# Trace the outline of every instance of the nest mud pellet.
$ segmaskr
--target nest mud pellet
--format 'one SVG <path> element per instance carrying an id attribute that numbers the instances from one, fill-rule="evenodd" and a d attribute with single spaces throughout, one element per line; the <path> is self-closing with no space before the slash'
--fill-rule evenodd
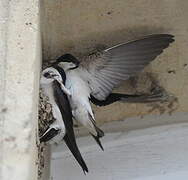
<path id="1" fill-rule="evenodd" d="M 44 167 L 44 161 L 45 163 L 44 156 L 44 148 L 45 148 L 44 144 L 39 144 L 38 147 L 38 160 L 36 164 L 38 165 L 38 180 L 41 179 Z"/>
<path id="2" fill-rule="evenodd" d="M 39 99 L 39 137 L 44 133 L 51 123 L 52 123 L 56 120 L 53 117 L 52 112 L 52 108 L 51 104 L 50 104 L 48 99 L 44 94 L 42 91 L 43 90 L 40 90 Z"/>
<path id="3" fill-rule="evenodd" d="M 39 137 L 46 131 L 49 126 L 54 120 L 53 116 L 52 115 L 52 109 L 51 104 L 50 104 L 48 99 L 40 89 L 39 94 L 39 111 L 38 116 L 39 114 L 38 120 L 38 124 L 39 130 L 38 135 L 39 133 Z M 45 164 L 44 165 L 45 161 L 44 152 L 45 147 L 46 147 L 44 143 L 40 143 L 42 144 L 38 144 L 38 163 L 37 161 L 38 167 L 38 179 L 41 179 L 43 171 Z"/>

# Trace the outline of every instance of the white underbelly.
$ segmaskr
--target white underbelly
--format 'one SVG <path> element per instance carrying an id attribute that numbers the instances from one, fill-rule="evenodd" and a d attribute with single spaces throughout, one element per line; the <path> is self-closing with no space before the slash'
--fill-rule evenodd
<path id="1" fill-rule="evenodd" d="M 71 93 L 72 99 L 74 99 L 74 101 L 79 101 L 77 102 L 82 103 L 82 101 L 88 100 L 88 99 L 90 95 L 90 88 L 89 88 L 87 83 L 80 77 L 78 72 L 74 70 L 72 71 L 70 71 L 66 73 L 66 81 L 65 86 Z"/>
<path id="2" fill-rule="evenodd" d="M 89 98 L 90 94 L 90 90 L 87 83 L 82 79 L 80 77 L 78 72 L 73 72 L 73 71 L 66 74 L 66 83 L 65 85 L 67 89 L 71 92 L 71 97 L 69 97 L 69 101 L 71 106 L 73 117 L 79 122 L 83 125 L 88 128 L 88 129 L 92 134 L 96 135 L 96 132 L 92 122 L 90 118 L 90 114 L 94 118 L 92 110 L 90 105 Z"/>
<path id="3" fill-rule="evenodd" d="M 85 127 L 87 128 L 89 132 L 96 136 L 97 134 L 96 130 L 92 121 L 91 114 L 93 115 L 93 113 L 89 113 L 89 112 L 86 106 L 85 106 L 81 104 L 78 105 L 78 103 L 73 110 L 72 108 L 72 114 L 75 120 L 76 120 L 80 123 Z"/>

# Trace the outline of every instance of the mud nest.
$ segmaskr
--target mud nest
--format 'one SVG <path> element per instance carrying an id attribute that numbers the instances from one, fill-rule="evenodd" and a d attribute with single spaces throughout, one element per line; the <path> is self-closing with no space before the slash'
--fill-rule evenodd
<path id="1" fill-rule="evenodd" d="M 45 96 L 41 89 L 40 88 L 39 95 L 39 102 L 38 106 L 39 110 L 38 115 L 38 133 L 39 137 L 48 129 L 49 125 L 55 121 L 55 120 L 52 114 L 52 107 L 49 101 L 48 97 Z M 43 171 L 45 165 L 45 161 L 44 152 L 46 147 L 44 143 L 37 143 L 38 151 L 38 162 L 37 160 L 38 167 L 38 179 L 41 179 Z M 49 65 L 50 63 L 42 65 L 44 66 L 43 69 Z"/>
<path id="2" fill-rule="evenodd" d="M 48 128 L 50 124 L 54 122 L 55 118 L 54 120 L 52 113 L 52 108 L 51 104 L 50 104 L 48 99 L 40 89 L 39 94 L 39 106 L 38 119 L 39 117 L 38 123 L 39 133 L 38 131 L 39 137 L 40 137 Z M 45 159 L 44 155 L 45 147 L 46 147 L 44 143 L 39 143 L 38 146 L 38 179 L 40 179 L 42 175 L 45 164 Z"/>

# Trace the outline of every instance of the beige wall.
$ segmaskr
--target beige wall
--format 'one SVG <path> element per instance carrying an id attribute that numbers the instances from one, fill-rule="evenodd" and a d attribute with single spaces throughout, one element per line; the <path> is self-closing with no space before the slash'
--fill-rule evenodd
<path id="1" fill-rule="evenodd" d="M 44 60 L 52 59 L 64 53 L 72 53 L 77 56 L 90 52 L 97 46 L 110 46 L 145 35 L 153 33 L 170 33 L 175 35 L 176 42 L 169 48 L 148 67 L 145 72 L 151 72 L 163 88 L 174 94 L 178 99 L 178 103 L 174 103 L 172 106 L 168 104 L 156 105 L 123 104 L 117 103 L 104 108 L 97 108 L 96 115 L 96 119 L 101 122 L 113 120 L 119 120 L 126 117 L 142 115 L 146 114 L 173 111 L 172 109 L 177 109 L 174 111 L 188 111 L 188 99 L 187 95 L 188 89 L 188 82 L 186 78 L 188 75 L 188 53 L 187 49 L 188 45 L 188 23 L 187 19 L 188 15 L 187 11 L 188 7 L 188 0 L 138 0 L 140 1 L 132 0 L 91 0 L 93 1 L 85 0 L 41 0 L 41 17 L 43 45 L 43 54 Z M 121 92 L 147 91 L 151 81 L 147 74 L 142 73 L 141 78 L 135 88 L 130 85 L 125 83 L 120 89 Z M 173 73 L 168 73 L 169 70 L 173 70 Z"/>

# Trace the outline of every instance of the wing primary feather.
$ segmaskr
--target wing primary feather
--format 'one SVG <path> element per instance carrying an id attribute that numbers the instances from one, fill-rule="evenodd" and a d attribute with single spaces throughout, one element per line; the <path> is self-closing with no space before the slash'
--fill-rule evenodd
<path id="1" fill-rule="evenodd" d="M 126 80 L 130 77 L 135 75 L 143 69 L 147 65 L 163 52 L 165 48 L 167 48 L 174 40 L 174 36 L 169 34 L 157 34 L 151 35 L 137 40 L 125 43 L 114 46 L 105 50 L 96 56 L 97 55 L 90 56 L 86 61 L 87 63 L 83 63 L 86 65 L 85 68 L 87 70 L 87 74 L 92 80 L 90 84 L 90 89 L 92 89 L 91 95 L 92 95 L 99 100 L 104 100 L 112 91 L 114 87 L 118 87 L 122 81 Z M 84 69 L 84 66 L 81 67 Z"/>
<path id="2" fill-rule="evenodd" d="M 106 73 L 102 71 L 102 72 L 99 73 L 110 78 L 116 79 L 119 80 L 125 80 L 125 79 L 127 76 L 127 74 L 123 75 L 116 75 L 114 76 L 113 72 L 107 73 Z"/>
<path id="3" fill-rule="evenodd" d="M 82 168 L 85 175 L 86 171 L 87 173 L 89 172 L 87 166 L 84 161 L 81 155 L 79 150 L 78 149 L 77 144 L 76 146 L 74 141 L 73 143 L 71 138 L 70 140 L 70 137 L 66 134 L 64 138 L 64 140 L 67 146 L 70 150 L 74 156 L 75 158 L 78 162 Z"/>
<path id="4" fill-rule="evenodd" d="M 106 81 L 103 79 L 102 78 L 102 77 L 98 77 L 96 78 L 102 82 L 104 87 L 109 90 L 111 90 L 111 86 L 113 85 L 109 84 L 108 85 L 108 81 Z"/>
<path id="5" fill-rule="evenodd" d="M 82 168 L 84 172 L 84 173 L 89 171 L 88 170 L 87 166 L 82 157 L 77 145 L 73 128 L 73 124 L 71 108 L 67 97 L 61 89 L 60 84 L 56 81 L 54 81 L 53 86 L 54 90 L 54 94 L 55 100 L 61 112 L 64 123 L 65 124 L 66 134 L 64 137 L 64 140 L 66 144 L 72 153 L 75 158 Z"/>
<path id="6" fill-rule="evenodd" d="M 171 43 L 175 40 L 174 39 L 173 40 L 174 36 L 170 34 L 152 34 L 154 35 L 150 35 L 137 40 L 130 41 L 125 43 L 119 44 L 110 48 L 109 48 L 104 51 L 107 52 L 111 50 L 119 47 L 125 45 L 127 45 L 139 42 L 140 41 L 151 40 L 151 41 L 155 39 L 155 40 L 159 39 L 157 40 L 161 40 L 165 41 L 164 40 L 169 43 Z"/>
<path id="7" fill-rule="evenodd" d="M 94 97 L 95 96 L 90 96 L 90 101 L 94 104 L 98 106 L 104 106 L 109 105 L 115 102 L 120 101 L 118 102 L 129 103 L 144 103 L 159 102 L 163 102 L 167 100 L 168 100 L 169 96 L 165 93 L 162 91 L 157 91 L 157 92 L 150 94 L 126 94 L 116 93 L 112 93 L 104 100 L 99 100 Z"/>

